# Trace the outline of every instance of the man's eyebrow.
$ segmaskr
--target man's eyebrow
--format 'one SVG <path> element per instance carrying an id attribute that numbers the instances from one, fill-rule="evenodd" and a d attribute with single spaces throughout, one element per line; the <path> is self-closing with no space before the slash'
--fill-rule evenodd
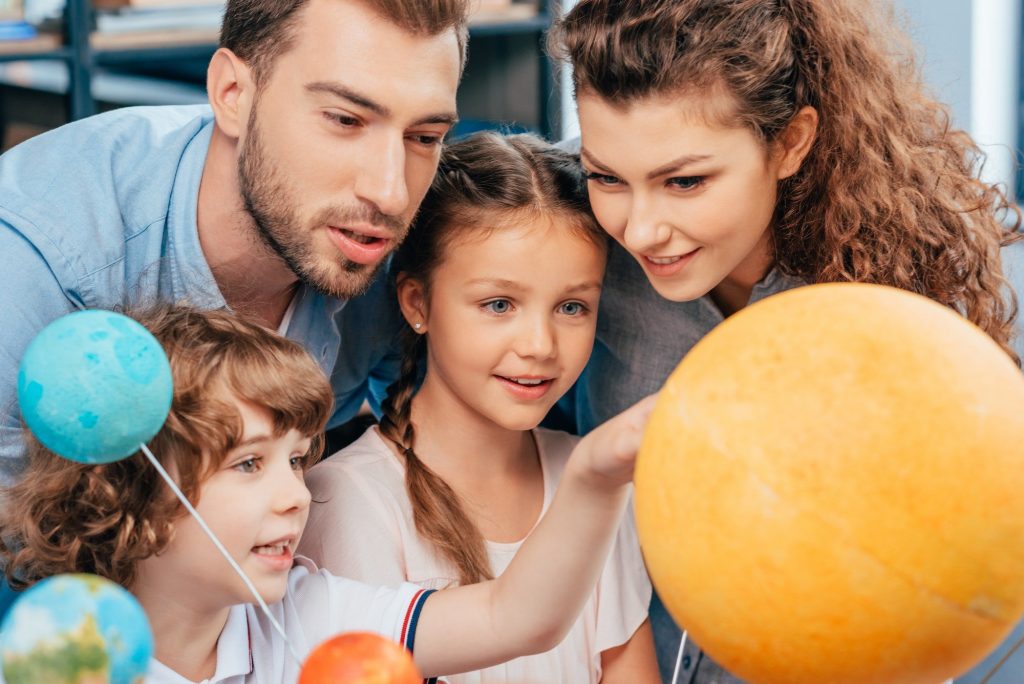
<path id="1" fill-rule="evenodd" d="M 348 101 L 383 117 L 388 117 L 391 113 L 387 107 L 337 82 L 318 81 L 309 83 L 305 87 L 307 91 L 314 93 L 326 93 Z"/>
<path id="2" fill-rule="evenodd" d="M 320 81 L 307 84 L 304 88 L 310 93 L 325 93 L 346 100 L 379 116 L 385 118 L 389 117 L 392 113 L 389 108 L 354 90 L 342 84 L 335 82 Z M 443 124 L 453 126 L 459 119 L 455 112 L 447 111 L 427 115 L 415 121 L 412 125 L 435 124 Z"/>
<path id="3" fill-rule="evenodd" d="M 684 167 L 690 164 L 710 159 L 711 155 L 704 154 L 696 155 L 684 155 L 650 172 L 645 176 L 650 180 L 668 174 Z M 586 158 L 588 162 L 599 170 L 610 174 L 611 175 L 617 175 L 609 167 L 597 160 L 595 156 L 584 148 L 581 148 L 581 156 Z"/>

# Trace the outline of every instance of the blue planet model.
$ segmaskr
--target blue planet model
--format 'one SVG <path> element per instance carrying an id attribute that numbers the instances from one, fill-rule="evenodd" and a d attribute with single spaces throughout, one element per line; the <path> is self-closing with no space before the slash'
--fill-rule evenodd
<path id="1" fill-rule="evenodd" d="M 93 575 L 60 575 L 41 581 L 23 593 L 14 604 L 0 626 L 0 655 L 4 680 L 8 684 L 86 684 L 94 682 L 108 682 L 112 684 L 139 684 L 144 680 L 153 652 L 153 638 L 145 613 L 132 594 L 112 582 Z"/>
<path id="2" fill-rule="evenodd" d="M 168 415 L 172 397 L 172 376 L 167 358 L 160 344 L 142 325 L 123 315 L 108 311 L 86 310 L 61 317 L 42 330 L 31 343 L 22 358 L 18 379 L 18 401 L 23 418 L 37 439 L 50 450 L 71 460 L 87 463 L 109 463 L 129 456 L 158 432 Z"/>

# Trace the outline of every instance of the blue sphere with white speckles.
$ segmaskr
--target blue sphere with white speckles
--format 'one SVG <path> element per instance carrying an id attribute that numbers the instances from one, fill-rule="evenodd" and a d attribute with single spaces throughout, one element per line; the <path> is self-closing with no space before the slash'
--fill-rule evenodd
<path id="1" fill-rule="evenodd" d="M 70 460 L 95 464 L 117 461 L 133 454 L 159 431 L 166 419 L 171 405 L 173 384 L 169 362 L 159 342 L 139 323 L 121 314 L 99 310 L 85 310 L 61 317 L 42 330 L 30 344 L 22 359 L 18 377 L 18 401 L 23 418 L 37 439 L 50 450 Z"/>

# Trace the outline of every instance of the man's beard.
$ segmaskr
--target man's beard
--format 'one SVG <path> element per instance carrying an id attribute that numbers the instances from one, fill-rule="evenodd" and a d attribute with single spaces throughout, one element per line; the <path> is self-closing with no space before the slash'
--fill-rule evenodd
<path id="1" fill-rule="evenodd" d="M 306 227 L 300 221 L 287 184 L 268 161 L 258 127 L 257 114 L 258 102 L 255 102 L 249 118 L 248 131 L 238 162 L 239 185 L 244 207 L 253 220 L 256 235 L 262 244 L 282 259 L 302 283 L 327 296 L 349 299 L 364 293 L 387 260 L 383 259 L 376 265 L 359 264 L 337 252 L 335 267 L 319 258 L 313 247 L 313 229 L 319 226 L 342 226 L 356 224 L 367 224 L 388 228 L 398 245 L 407 232 L 408 225 L 394 217 L 383 214 L 374 207 L 363 204 L 355 207 L 329 206 L 319 211 Z"/>

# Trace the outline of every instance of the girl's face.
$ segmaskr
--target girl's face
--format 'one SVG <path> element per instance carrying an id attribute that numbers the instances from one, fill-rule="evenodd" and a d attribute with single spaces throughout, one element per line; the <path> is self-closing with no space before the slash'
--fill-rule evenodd
<path id="1" fill-rule="evenodd" d="M 587 172 L 591 205 L 603 228 L 638 260 L 656 291 L 668 300 L 687 301 L 703 296 L 725 281 L 750 287 L 765 275 L 771 264 L 769 234 L 779 180 L 797 171 L 788 152 L 773 153 L 747 128 L 727 128 L 706 122 L 696 112 L 721 110 L 681 97 L 641 100 L 624 108 L 611 104 L 596 95 L 583 93 L 577 97 L 582 141 L 581 158 Z"/>
<path id="2" fill-rule="evenodd" d="M 428 333 L 428 373 L 419 394 L 425 401 L 440 402 L 507 429 L 520 430 L 533 429 L 579 376 L 591 353 L 607 250 L 582 236 L 566 218 L 557 216 L 529 219 L 496 216 L 498 226 L 484 237 L 464 239 L 458 236 L 432 274 L 429 301 L 425 301 L 421 284 L 407 279 L 400 284 L 400 299 L 409 324 L 423 323 L 419 331 Z"/>
<path id="3" fill-rule="evenodd" d="M 293 429 L 276 438 L 272 417 L 262 408 L 235 399 L 244 426 L 242 443 L 229 453 L 218 470 L 202 484 L 196 509 L 252 581 L 266 602 L 274 602 L 283 598 L 294 551 L 308 516 L 310 494 L 304 483 L 302 467 L 311 441 Z M 186 514 L 176 522 L 173 540 L 162 554 L 144 560 L 140 566 L 139 581 L 154 578 L 169 595 L 196 596 L 210 609 L 253 602 L 252 596 L 191 515 Z"/>

